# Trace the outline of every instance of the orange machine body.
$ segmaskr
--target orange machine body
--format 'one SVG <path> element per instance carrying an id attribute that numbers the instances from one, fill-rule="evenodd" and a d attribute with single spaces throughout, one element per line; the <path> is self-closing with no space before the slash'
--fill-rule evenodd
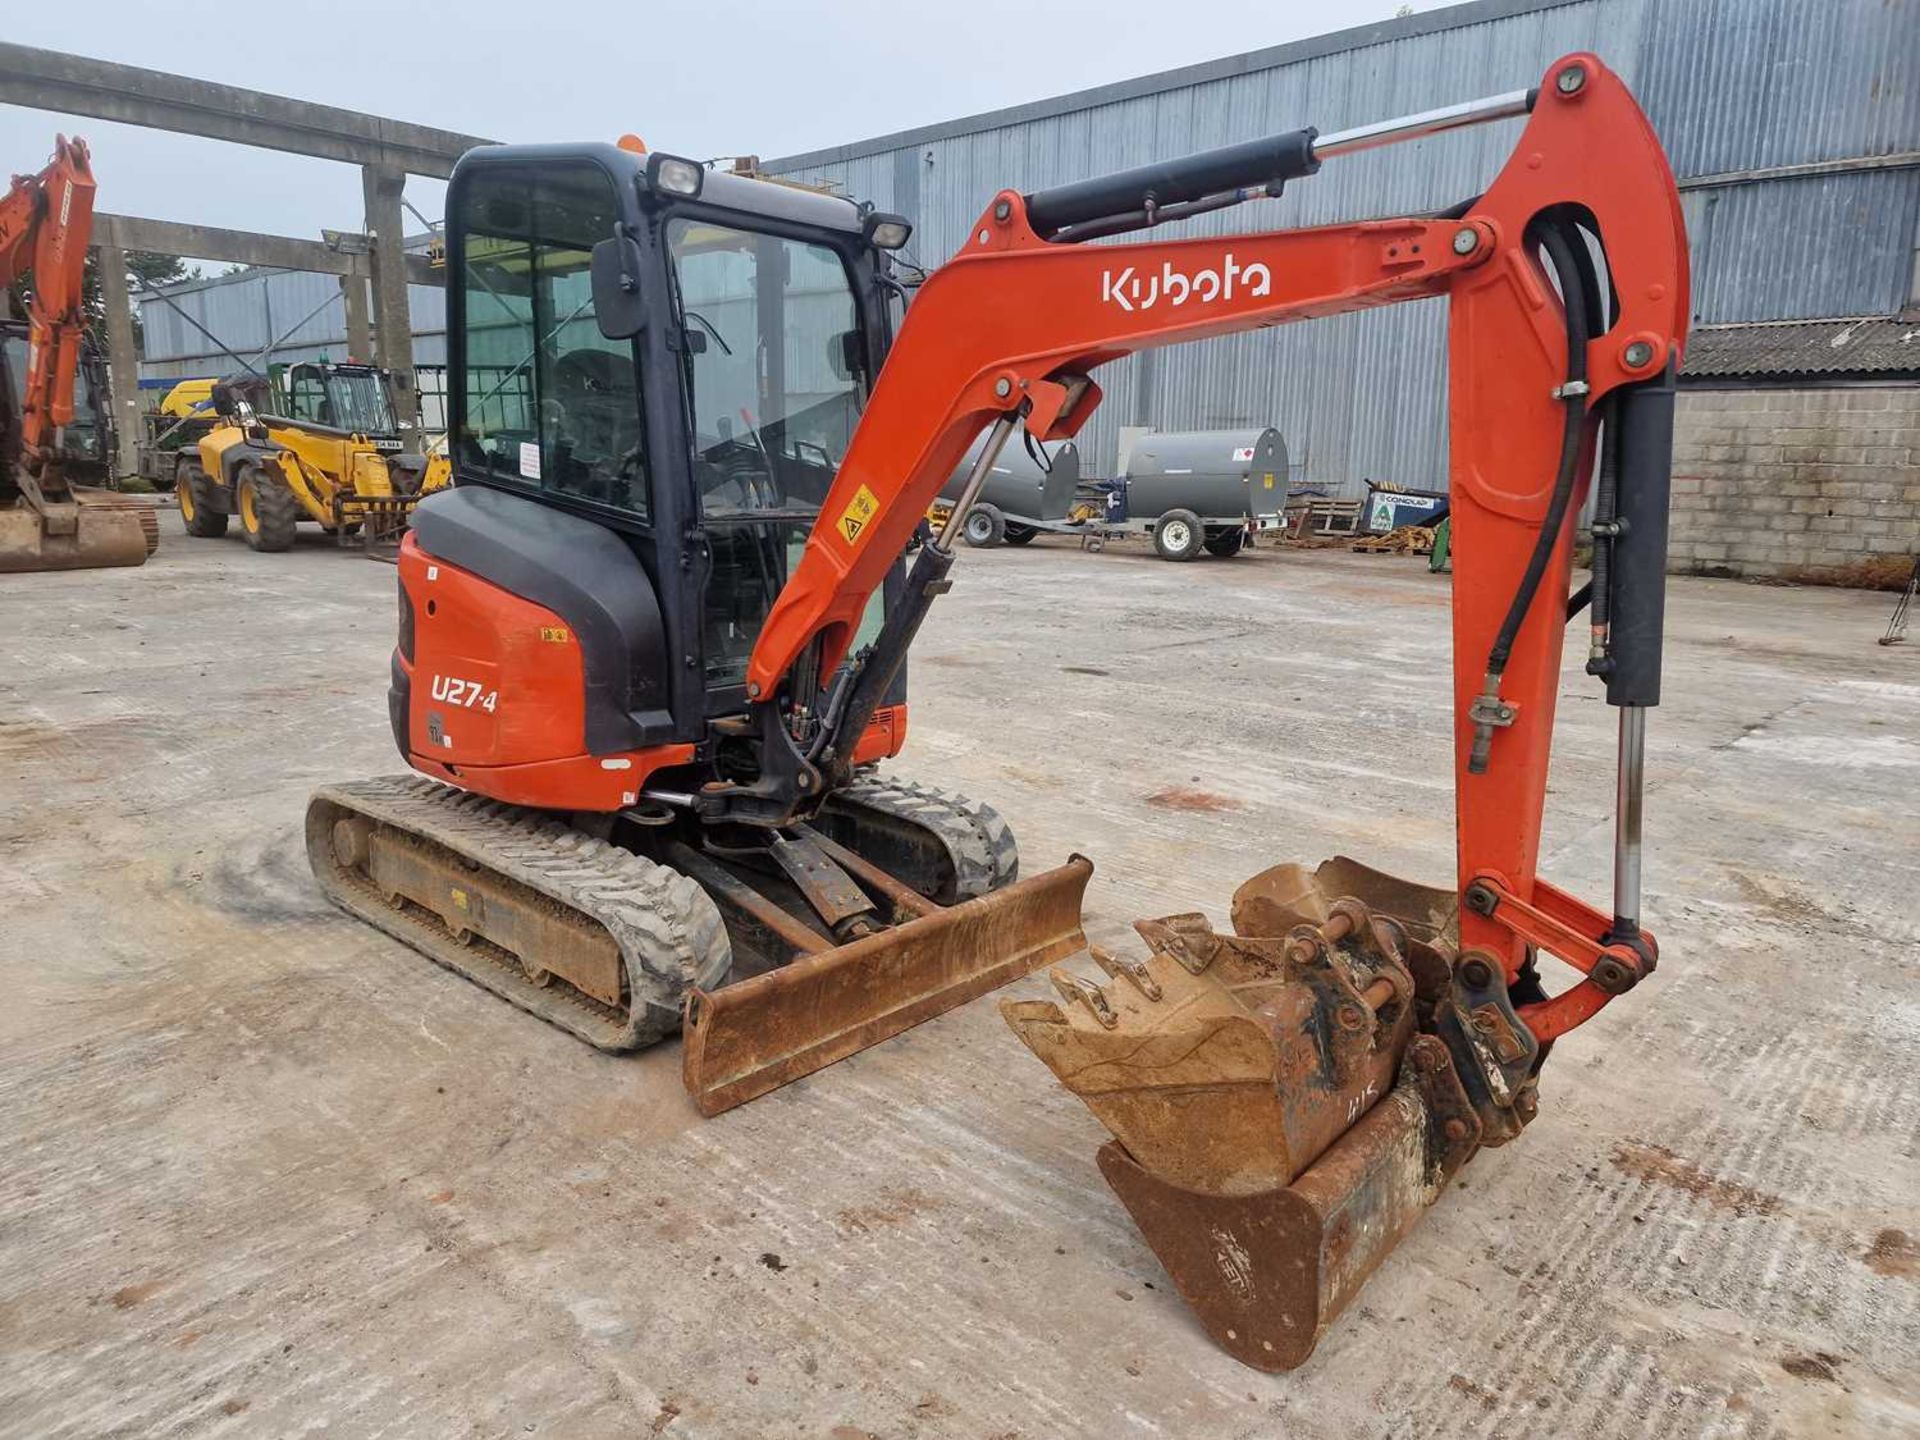
<path id="1" fill-rule="evenodd" d="M 87 146 L 81 139 L 57 136 L 54 157 L 38 174 L 15 176 L 7 193 L 0 197 L 0 287 L 31 269 L 34 285 L 27 306 L 30 350 L 20 434 L 23 458 L 35 472 L 52 459 L 57 431 L 72 421 L 74 384 L 85 326 L 84 277 L 96 189 Z"/>
<path id="2" fill-rule="evenodd" d="M 460 568 L 426 554 L 410 534 L 402 544 L 399 562 L 401 605 L 400 639 L 394 655 L 395 739 L 415 769 L 472 791 L 513 804 L 563 811 L 607 813 L 637 804 L 643 787 L 658 773 L 695 762 L 701 746 L 690 740 L 604 754 L 589 753 L 585 741 L 586 672 L 579 642 L 559 615 Z M 898 754 L 906 738 L 907 706 L 900 704 L 879 710 L 856 749 L 862 764 Z"/>

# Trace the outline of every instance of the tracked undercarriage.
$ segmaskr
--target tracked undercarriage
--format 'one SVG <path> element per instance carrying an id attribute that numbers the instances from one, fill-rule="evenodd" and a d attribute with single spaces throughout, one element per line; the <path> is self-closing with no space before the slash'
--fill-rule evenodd
<path id="1" fill-rule="evenodd" d="M 437 962 L 597 1047 L 616 1052 L 652 1045 L 687 1023 L 686 1080 L 703 1112 L 718 1113 L 1071 953 L 1082 944 L 1078 906 L 1091 866 L 1084 859 L 1020 884 L 1015 837 L 991 807 L 904 782 L 867 777 L 833 797 L 814 823 L 770 832 L 713 830 L 659 807 L 570 820 L 488 799 L 412 775 L 323 787 L 312 797 L 306 825 L 310 862 L 331 900 Z"/>

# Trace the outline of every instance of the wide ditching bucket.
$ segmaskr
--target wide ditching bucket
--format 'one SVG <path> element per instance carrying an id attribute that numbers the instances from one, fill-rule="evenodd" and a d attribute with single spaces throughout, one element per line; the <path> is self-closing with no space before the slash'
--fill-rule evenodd
<path id="1" fill-rule="evenodd" d="M 1093 950 L 1107 984 L 1053 972 L 1061 1001 L 1002 1001 L 1010 1026 L 1112 1133 L 1097 1162 L 1181 1293 L 1215 1341 L 1243 1363 L 1268 1371 L 1297 1367 L 1376 1267 L 1480 1145 L 1509 1137 L 1484 1124 L 1491 1073 L 1498 1071 L 1504 1100 L 1530 1085 L 1534 1050 L 1494 1056 L 1488 1040 L 1512 1017 L 1501 982 L 1469 994 L 1454 962 L 1455 897 L 1336 857 L 1312 872 L 1293 864 L 1274 867 L 1243 885 L 1233 901 L 1234 934 L 1219 934 L 1197 913 L 1137 923 L 1151 954 L 1142 961 Z"/>
<path id="2" fill-rule="evenodd" d="M 822 1068 L 1085 948 L 1080 905 L 1093 865 L 1076 855 L 1063 866 L 947 907 L 894 891 L 916 913 L 876 934 L 798 957 L 789 964 L 713 989 L 696 989 L 687 999 L 684 1033 L 684 1081 L 701 1113 L 714 1115 Z M 833 856 L 845 864 L 857 859 L 836 846 Z"/>
<path id="3" fill-rule="evenodd" d="M 75 491 L 75 499 L 50 507 L 51 513 L 44 513 L 22 502 L 0 509 L 0 574 L 142 565 L 158 544 L 157 517 L 151 503 L 106 492 Z"/>

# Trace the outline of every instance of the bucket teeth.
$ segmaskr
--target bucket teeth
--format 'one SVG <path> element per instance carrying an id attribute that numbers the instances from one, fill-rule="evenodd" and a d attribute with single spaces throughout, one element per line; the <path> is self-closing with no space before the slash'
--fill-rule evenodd
<path id="1" fill-rule="evenodd" d="M 1129 957 L 1122 957 L 1097 945 L 1089 945 L 1089 952 L 1096 963 L 1110 979 L 1126 979 L 1148 1001 L 1160 1001 L 1164 992 L 1145 963 Z"/>
<path id="2" fill-rule="evenodd" d="M 1091 982 L 1071 975 L 1064 971 L 1056 969 L 1050 972 L 1050 978 L 1056 990 L 1070 1005 L 1076 1003 L 1085 1005 L 1102 1029 L 1112 1030 L 1119 1025 L 1119 1017 L 1102 989 Z"/>
<path id="3" fill-rule="evenodd" d="M 1134 928 L 1154 953 L 1169 955 L 1192 975 L 1199 975 L 1206 971 L 1218 956 L 1220 939 L 1204 916 L 1196 911 L 1157 919 L 1137 921 Z"/>

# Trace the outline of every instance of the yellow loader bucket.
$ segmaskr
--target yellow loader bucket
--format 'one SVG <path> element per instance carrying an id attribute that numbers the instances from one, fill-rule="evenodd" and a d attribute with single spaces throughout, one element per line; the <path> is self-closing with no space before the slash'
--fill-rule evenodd
<path id="1" fill-rule="evenodd" d="M 703 1114 L 712 1116 L 833 1063 L 1084 948 L 1080 906 L 1093 864 L 1075 855 L 1066 865 L 947 908 L 926 904 L 927 913 L 868 937 L 801 957 L 790 964 L 716 989 L 693 991 L 685 1004 L 684 1083 Z"/>
<path id="2" fill-rule="evenodd" d="M 1101 1170 L 1203 1326 L 1234 1358 L 1265 1371 L 1295 1368 L 1372 1272 L 1480 1145 L 1504 1141 L 1517 1094 L 1530 1116 L 1536 1049 L 1513 1013 L 1499 976 L 1475 990 L 1453 965 L 1454 896 L 1337 857 L 1313 871 L 1280 865 L 1248 881 L 1234 898 L 1235 935 L 1218 934 L 1196 913 L 1137 923 L 1150 957 L 1129 960 L 1093 949 L 1107 985 L 1055 971 L 1060 1002 L 1002 1001 L 1007 1023 L 1113 1134 L 1097 1155 Z"/>
<path id="3" fill-rule="evenodd" d="M 51 518 L 22 503 L 0 510 L 0 574 L 142 565 L 158 544 L 157 518 L 152 506 L 142 501 L 114 496 L 103 492 L 76 492 L 76 502 L 58 506 Z"/>

